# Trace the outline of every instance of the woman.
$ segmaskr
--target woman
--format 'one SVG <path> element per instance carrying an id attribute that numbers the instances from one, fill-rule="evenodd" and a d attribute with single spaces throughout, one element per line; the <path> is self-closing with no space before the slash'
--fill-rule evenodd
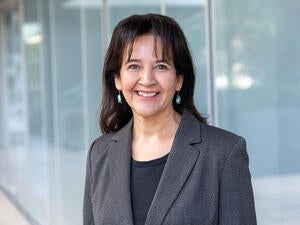
<path id="1" fill-rule="evenodd" d="M 204 118 L 200 115 L 194 105 L 193 98 L 195 77 L 192 60 L 184 34 L 176 22 L 169 17 L 153 14 L 131 16 L 123 20 L 115 27 L 105 60 L 103 75 L 104 87 L 100 123 L 104 135 L 94 141 L 88 153 L 84 202 L 84 225 L 156 225 L 160 224 L 171 225 L 256 225 L 256 220 L 250 173 L 248 167 L 248 158 L 244 139 L 232 133 L 207 125 Z"/>

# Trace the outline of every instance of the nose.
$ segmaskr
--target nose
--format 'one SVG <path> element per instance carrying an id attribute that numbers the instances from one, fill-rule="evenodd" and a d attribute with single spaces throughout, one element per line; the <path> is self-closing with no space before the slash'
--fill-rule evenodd
<path id="1" fill-rule="evenodd" d="M 144 68 L 141 72 L 141 75 L 139 83 L 144 86 L 150 86 L 156 84 L 156 81 L 154 72 L 152 68 L 146 67 L 148 68 Z"/>

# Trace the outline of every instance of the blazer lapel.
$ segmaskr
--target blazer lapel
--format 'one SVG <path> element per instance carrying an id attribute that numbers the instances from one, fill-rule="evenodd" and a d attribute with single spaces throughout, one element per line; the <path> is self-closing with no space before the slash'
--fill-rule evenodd
<path id="1" fill-rule="evenodd" d="M 199 121 L 186 110 L 183 114 L 182 119 L 174 140 L 173 145 L 171 150 L 162 175 L 154 197 L 151 205 L 149 210 L 145 225 L 157 225 L 162 223 L 165 216 L 181 190 L 185 182 L 192 170 L 197 160 L 199 155 L 199 151 L 191 146 L 193 144 L 201 142 L 200 129 Z"/>
<path id="2" fill-rule="evenodd" d="M 118 132 L 116 134 L 113 138 L 114 143 L 111 148 L 109 155 L 109 165 L 110 173 L 112 177 L 112 192 L 110 197 L 112 206 L 114 210 L 110 212 L 114 218 L 114 221 L 121 225 L 133 225 L 133 221 L 131 201 L 130 182 L 131 149 L 132 127 L 132 119 L 127 125 Z"/>

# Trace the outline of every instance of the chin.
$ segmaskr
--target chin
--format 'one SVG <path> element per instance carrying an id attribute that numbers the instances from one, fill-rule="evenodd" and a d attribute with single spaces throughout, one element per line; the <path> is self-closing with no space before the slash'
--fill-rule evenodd
<path id="1" fill-rule="evenodd" d="M 134 114 L 138 116 L 141 116 L 146 118 L 147 117 L 152 117 L 158 115 L 160 111 L 158 110 L 153 109 L 149 108 L 150 109 L 138 109 L 134 110 L 135 113 Z"/>
<path id="2" fill-rule="evenodd" d="M 140 116 L 146 118 L 153 117 L 157 115 L 158 115 L 158 113 L 152 112 L 136 112 L 135 115 Z"/>
<path id="3" fill-rule="evenodd" d="M 156 105 L 156 108 L 153 104 L 152 106 L 142 107 L 138 107 L 131 109 L 133 110 L 135 115 L 138 116 L 140 116 L 146 118 L 155 117 L 161 115 L 166 115 L 166 113 L 168 114 L 174 110 L 173 108 L 171 109 L 162 107 L 158 107 L 158 105 Z"/>

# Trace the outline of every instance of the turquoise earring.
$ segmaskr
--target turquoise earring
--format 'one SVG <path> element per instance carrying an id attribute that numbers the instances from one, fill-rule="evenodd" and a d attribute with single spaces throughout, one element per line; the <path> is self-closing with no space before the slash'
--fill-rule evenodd
<path id="1" fill-rule="evenodd" d="M 118 95 L 117 96 L 117 102 L 120 104 L 122 104 L 121 92 L 119 91 Z"/>
<path id="2" fill-rule="evenodd" d="M 176 104 L 180 105 L 181 103 L 181 98 L 179 94 L 179 90 L 177 93 L 176 100 Z"/>

